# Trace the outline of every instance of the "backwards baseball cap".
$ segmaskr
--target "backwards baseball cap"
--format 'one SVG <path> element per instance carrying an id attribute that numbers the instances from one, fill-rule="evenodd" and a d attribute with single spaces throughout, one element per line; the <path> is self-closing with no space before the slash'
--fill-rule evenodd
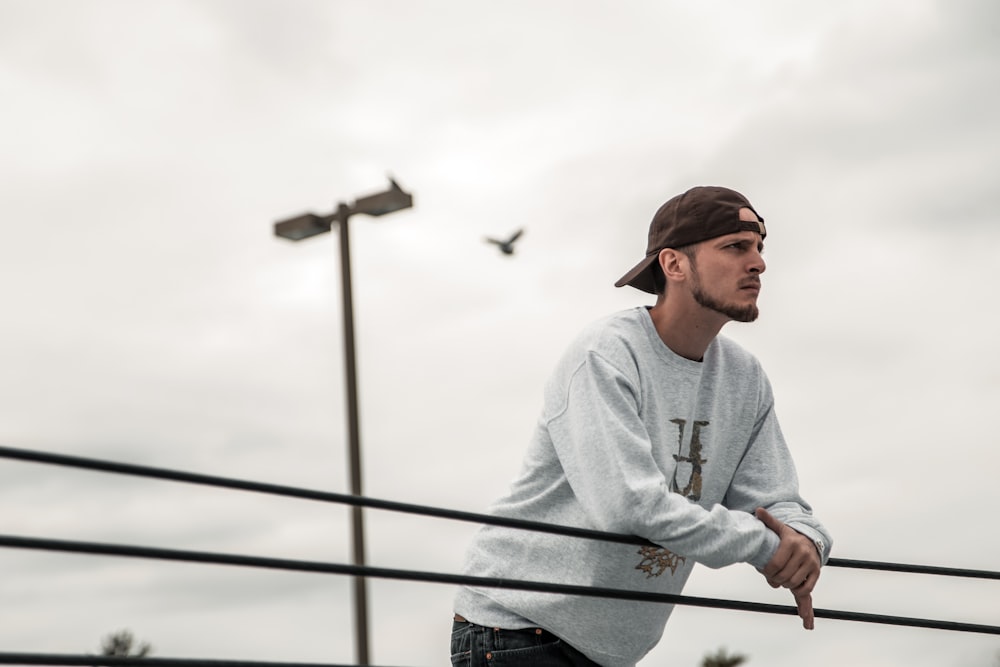
<path id="1" fill-rule="evenodd" d="M 615 283 L 616 287 L 628 285 L 649 293 L 656 293 L 653 274 L 659 251 L 665 248 L 678 248 L 720 236 L 747 230 L 757 232 L 763 238 L 767 235 L 763 219 L 743 195 L 733 190 L 717 186 L 698 186 L 670 199 L 657 210 L 650 225 L 646 255 L 639 263 Z M 757 218 L 756 222 L 741 220 L 739 214 L 740 208 L 749 208 Z"/>

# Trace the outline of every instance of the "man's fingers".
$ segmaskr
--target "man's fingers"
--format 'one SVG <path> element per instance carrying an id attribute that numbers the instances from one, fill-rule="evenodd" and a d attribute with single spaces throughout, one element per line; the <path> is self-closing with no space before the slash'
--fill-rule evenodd
<path id="1" fill-rule="evenodd" d="M 784 524 L 771 515 L 767 510 L 762 507 L 756 509 L 755 516 L 767 526 L 768 528 L 776 533 L 780 534 Z"/>
<path id="2" fill-rule="evenodd" d="M 815 588 L 819 577 L 807 576 L 809 577 L 804 578 L 799 585 L 790 587 L 795 595 L 810 595 Z"/>
<path id="3" fill-rule="evenodd" d="M 785 588 L 797 593 L 800 591 L 804 593 L 810 593 L 814 589 L 818 577 L 803 575 L 785 580 L 765 575 L 766 582 L 773 588 Z"/>
<path id="4" fill-rule="evenodd" d="M 796 594 L 795 597 L 797 612 L 802 620 L 804 629 L 810 630 L 814 630 L 814 613 L 811 595 L 807 593 L 803 594 Z"/>
<path id="5" fill-rule="evenodd" d="M 790 564 L 781 570 L 768 576 L 769 582 L 777 583 L 782 586 L 794 590 L 808 587 L 806 592 L 810 592 L 814 588 L 820 573 L 807 562 Z"/>
<path id="6" fill-rule="evenodd" d="M 763 570 L 767 582 L 774 588 L 785 587 L 790 589 L 795 599 L 797 612 L 806 630 L 814 629 L 814 613 L 811 594 L 818 580 L 818 562 L 814 564 L 809 556 L 814 555 L 796 542 L 792 549 L 786 545 L 795 539 L 788 537 L 789 533 L 797 537 L 785 524 L 777 519 L 763 507 L 755 509 L 755 516 L 768 528 L 781 537 L 781 545 L 772 560 Z"/>

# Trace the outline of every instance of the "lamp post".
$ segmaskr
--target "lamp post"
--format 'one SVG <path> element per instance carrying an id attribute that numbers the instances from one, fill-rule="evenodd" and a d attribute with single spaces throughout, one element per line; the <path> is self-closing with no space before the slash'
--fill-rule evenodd
<path id="1" fill-rule="evenodd" d="M 349 228 L 348 221 L 351 216 L 358 213 L 374 216 L 379 216 L 412 207 L 412 195 L 403 191 L 391 177 L 389 190 L 356 199 L 351 206 L 341 201 L 335 211 L 326 215 L 308 213 L 274 223 L 275 236 L 297 241 L 331 231 L 333 222 L 338 222 L 340 239 L 341 277 L 344 337 L 345 371 L 347 404 L 348 448 L 351 493 L 356 496 L 362 496 L 362 483 L 356 365 L 350 259 Z M 367 593 L 365 578 L 357 575 L 354 579 L 354 598 L 356 641 L 356 652 L 359 665 L 369 665 Z M 354 505 L 351 514 L 353 564 L 361 566 L 365 564 L 364 527 L 362 508 Z"/>

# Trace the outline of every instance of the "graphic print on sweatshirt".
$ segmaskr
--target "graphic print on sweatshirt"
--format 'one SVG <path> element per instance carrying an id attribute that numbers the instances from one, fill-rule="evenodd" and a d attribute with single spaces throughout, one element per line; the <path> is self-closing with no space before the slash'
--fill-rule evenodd
<path id="1" fill-rule="evenodd" d="M 702 457 L 703 448 L 700 437 L 702 428 L 708 426 L 710 422 L 697 420 L 693 422 L 693 428 L 687 456 L 683 456 L 685 428 L 688 420 L 678 418 L 669 420 L 678 427 L 678 450 L 672 457 L 677 464 L 674 469 L 669 491 L 681 494 L 691 501 L 696 503 L 701 497 L 703 474 L 702 465 L 708 462 Z M 637 553 L 643 558 L 635 569 L 645 573 L 648 578 L 657 577 L 669 569 L 672 575 L 676 572 L 677 568 L 685 562 L 686 558 L 678 555 L 663 547 L 643 546 Z M 678 471 L 682 468 L 681 464 L 690 464 L 690 472 L 685 486 L 681 489 L 678 479 Z"/>
<path id="2" fill-rule="evenodd" d="M 703 448 L 700 437 L 702 428 L 709 425 L 708 421 L 697 420 L 693 422 L 693 428 L 687 456 L 682 456 L 685 431 L 687 420 L 678 418 L 670 421 L 678 426 L 678 453 L 672 456 L 676 463 L 670 487 L 671 491 L 682 495 L 692 502 L 698 502 L 701 498 L 703 474 L 702 465 L 708 462 L 701 457 Z M 688 469 L 681 464 L 690 464 L 690 471 L 686 485 L 681 489 L 678 480 L 678 472 L 683 468 Z"/>

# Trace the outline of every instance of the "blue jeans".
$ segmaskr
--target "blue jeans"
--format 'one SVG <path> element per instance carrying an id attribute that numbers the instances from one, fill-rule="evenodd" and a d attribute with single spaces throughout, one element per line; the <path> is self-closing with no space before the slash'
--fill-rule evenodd
<path id="1" fill-rule="evenodd" d="M 451 640 L 451 664 L 455 667 L 599 667 L 595 663 L 551 633 L 537 628 L 513 630 L 486 627 L 456 620 L 453 625 Z"/>

